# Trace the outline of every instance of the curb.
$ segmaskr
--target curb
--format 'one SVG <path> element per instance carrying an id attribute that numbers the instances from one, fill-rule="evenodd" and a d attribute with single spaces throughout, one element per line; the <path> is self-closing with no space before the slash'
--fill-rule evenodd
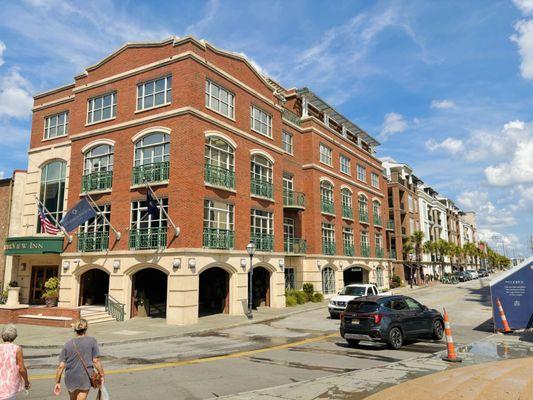
<path id="1" fill-rule="evenodd" d="M 307 308 L 303 310 L 302 309 L 289 312 L 282 315 L 266 317 L 262 319 L 258 319 L 248 320 L 215 328 L 207 328 L 189 332 L 185 332 L 180 334 L 143 338 L 98 343 L 100 348 L 110 346 L 125 344 L 130 344 L 144 342 L 151 342 L 161 340 L 173 339 L 188 336 L 203 334 L 219 330 L 231 329 L 243 326 L 277 321 L 293 315 L 301 314 L 306 312 L 315 311 L 327 306 L 327 302 L 317 303 L 317 306 Z M 21 344 L 20 346 L 24 349 L 62 349 L 63 345 L 27 345 Z"/>

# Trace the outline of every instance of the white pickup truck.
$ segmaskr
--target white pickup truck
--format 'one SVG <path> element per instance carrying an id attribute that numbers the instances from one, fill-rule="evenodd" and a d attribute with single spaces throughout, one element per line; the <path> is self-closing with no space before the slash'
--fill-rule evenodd
<path id="1" fill-rule="evenodd" d="M 385 296 L 394 294 L 390 291 L 384 292 L 380 292 L 375 284 L 349 284 L 342 289 L 339 293 L 330 300 L 328 307 L 329 312 L 332 318 L 338 317 L 345 309 L 348 302 L 356 298 L 366 296 Z"/>

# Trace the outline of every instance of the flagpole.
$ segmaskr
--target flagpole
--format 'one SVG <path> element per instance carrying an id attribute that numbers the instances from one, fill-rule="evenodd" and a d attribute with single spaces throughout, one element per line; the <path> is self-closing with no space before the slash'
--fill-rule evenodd
<path id="1" fill-rule="evenodd" d="M 67 238 L 68 239 L 68 243 L 72 243 L 72 238 L 66 230 L 49 211 L 46 207 L 40 200 L 37 196 L 34 196 L 43 209 L 43 211 L 49 215 L 52 220 L 56 225 L 64 234 Z"/>
<path id="2" fill-rule="evenodd" d="M 179 236 L 180 232 L 180 228 L 175 224 L 174 223 L 168 214 L 160 200 L 152 189 L 147 181 L 145 181 L 146 186 L 147 188 L 155 198 L 157 201 L 162 211 L 168 220 L 169 220 L 173 227 L 175 232 L 175 237 Z"/>
<path id="3" fill-rule="evenodd" d="M 117 242 L 118 241 L 121 239 L 121 232 L 115 229 L 103 212 L 101 211 L 99 207 L 89 194 L 87 193 L 86 195 L 93 206 L 97 208 L 99 213 L 111 228 L 115 234 Z"/>

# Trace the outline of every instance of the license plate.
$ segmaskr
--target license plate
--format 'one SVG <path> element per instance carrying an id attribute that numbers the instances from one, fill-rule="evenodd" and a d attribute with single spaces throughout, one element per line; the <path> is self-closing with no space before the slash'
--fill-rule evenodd
<path id="1" fill-rule="evenodd" d="M 351 322 L 351 324 L 358 325 L 359 323 L 359 319 L 352 319 Z"/>

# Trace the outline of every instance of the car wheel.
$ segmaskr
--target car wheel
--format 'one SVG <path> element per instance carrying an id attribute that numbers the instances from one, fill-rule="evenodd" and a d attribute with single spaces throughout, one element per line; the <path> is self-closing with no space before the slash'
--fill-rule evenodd
<path id="1" fill-rule="evenodd" d="M 387 344 L 389 348 L 396 350 L 401 348 L 403 343 L 403 335 L 401 330 L 397 327 L 393 327 L 389 332 L 387 340 Z"/>
<path id="2" fill-rule="evenodd" d="M 346 339 L 347 342 L 349 346 L 354 347 L 358 345 L 360 341 L 355 339 Z"/>
<path id="3" fill-rule="evenodd" d="M 441 340 L 443 336 L 444 331 L 443 322 L 440 320 L 435 320 L 433 323 L 433 332 L 432 336 L 434 340 Z"/>

